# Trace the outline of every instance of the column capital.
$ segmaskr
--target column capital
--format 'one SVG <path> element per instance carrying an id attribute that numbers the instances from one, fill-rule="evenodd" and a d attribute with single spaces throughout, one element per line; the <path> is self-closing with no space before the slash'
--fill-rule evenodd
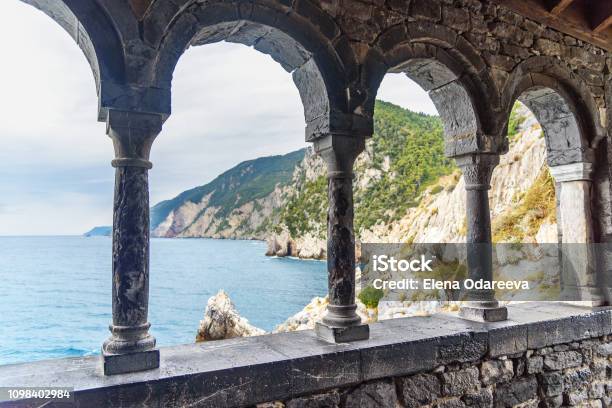
<path id="1" fill-rule="evenodd" d="M 465 182 L 466 190 L 488 190 L 491 188 L 490 183 L 492 174 L 494 169 L 499 163 L 499 155 L 490 153 L 485 153 L 481 154 L 472 154 L 460 156 L 455 158 L 457 164 L 462 170 Z"/>
<path id="2" fill-rule="evenodd" d="M 112 163 L 114 167 L 142 167 L 150 169 L 152 165 L 149 159 L 150 152 L 153 141 L 161 131 L 162 127 L 163 119 L 162 115 L 130 111 L 113 110 L 109 110 L 107 120 L 107 135 L 112 139 L 115 152 L 115 159 Z"/>
<path id="3" fill-rule="evenodd" d="M 323 158 L 327 165 L 329 178 L 352 178 L 353 174 L 353 165 L 357 157 L 365 148 L 365 138 L 336 134 L 330 134 L 314 141 L 314 151 Z"/>
<path id="4" fill-rule="evenodd" d="M 587 182 L 592 180 L 593 167 L 592 163 L 586 162 L 578 162 L 574 163 L 556 166 L 549 166 L 550 172 L 555 181 L 559 183 L 563 182 L 583 180 Z"/>

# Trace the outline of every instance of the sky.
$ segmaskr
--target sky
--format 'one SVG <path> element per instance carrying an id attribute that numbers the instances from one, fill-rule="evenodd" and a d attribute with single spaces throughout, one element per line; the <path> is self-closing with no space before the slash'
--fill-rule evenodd
<path id="1" fill-rule="evenodd" d="M 51 19 L 31 6 L 13 0 L 0 2 L 0 15 L 4 17 L 0 30 L 0 46 L 3 52 L 0 74 L 2 97 L 0 101 L 0 235 L 60 235 L 81 234 L 96 225 L 111 225 L 114 171 L 109 162 L 113 159 L 112 141 L 105 135 L 105 124 L 97 122 L 97 99 L 92 72 L 82 52 L 69 35 Z M 151 204 L 171 198 L 185 190 L 209 182 L 219 174 L 242 161 L 262 156 L 287 153 L 305 146 L 303 106 L 290 74 L 268 56 L 240 44 L 218 43 L 188 49 L 179 62 L 174 75 L 172 108 L 173 112 L 153 146 L 151 157 L 154 167 L 150 173 Z M 427 94 L 416 84 L 401 74 L 388 74 L 379 91 L 379 98 L 413 110 L 435 114 L 435 109 Z"/>

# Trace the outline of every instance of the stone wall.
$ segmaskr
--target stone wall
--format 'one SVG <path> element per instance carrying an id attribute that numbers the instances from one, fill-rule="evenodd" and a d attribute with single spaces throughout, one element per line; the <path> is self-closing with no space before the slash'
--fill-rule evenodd
<path id="1" fill-rule="evenodd" d="M 483 407 L 559 407 L 563 406 L 612 407 L 612 340 L 608 335 L 582 341 L 555 345 L 526 351 L 521 353 L 488 358 L 475 362 L 440 366 L 431 371 L 408 376 L 389 378 L 363 383 L 357 386 L 330 390 L 323 393 L 291 399 L 287 401 L 260 405 L 260 407 L 284 407 L 288 408 L 341 407 L 420 407 L 424 406 L 440 408 Z"/>
<path id="2" fill-rule="evenodd" d="M 109 377 L 102 373 L 99 356 L 68 358 L 0 366 L 0 385 L 7 387 L 73 387 L 75 408 L 110 407 L 124 408 L 141 407 L 171 408 L 188 407 L 251 407 L 271 401 L 285 401 L 288 407 L 348 407 L 353 408 L 419 406 L 555 406 L 582 401 L 583 406 L 609 407 L 612 388 L 612 310 L 603 308 L 594 310 L 547 302 L 508 305 L 509 321 L 493 323 L 477 323 L 460 319 L 450 314 L 392 319 L 370 325 L 370 338 L 363 341 L 335 344 L 320 340 L 312 330 L 259 336 L 160 348 L 160 368 Z M 31 407 L 32 401 L 0 401 L 0 407 Z M 283 402 L 264 404 L 281 407 Z"/>

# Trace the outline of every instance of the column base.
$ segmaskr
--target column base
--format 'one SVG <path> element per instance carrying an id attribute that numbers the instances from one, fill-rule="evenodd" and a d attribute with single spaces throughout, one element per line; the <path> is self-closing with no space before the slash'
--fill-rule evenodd
<path id="1" fill-rule="evenodd" d="M 103 351 L 102 358 L 104 375 L 108 376 L 113 375 L 129 373 L 154 369 L 159 368 L 160 362 L 160 354 L 158 349 L 154 349 L 150 350 L 123 354 L 110 354 Z"/>
<path id="2" fill-rule="evenodd" d="M 345 327 L 332 327 L 319 322 L 317 322 L 315 326 L 315 332 L 319 338 L 332 343 L 342 343 L 363 340 L 367 340 L 369 337 L 369 325 L 365 324 L 361 324 Z"/>
<path id="3" fill-rule="evenodd" d="M 459 317 L 463 318 L 463 319 L 481 322 L 494 322 L 507 320 L 508 314 L 506 307 L 499 307 L 501 306 L 491 308 L 474 306 L 461 306 L 459 313 Z"/>

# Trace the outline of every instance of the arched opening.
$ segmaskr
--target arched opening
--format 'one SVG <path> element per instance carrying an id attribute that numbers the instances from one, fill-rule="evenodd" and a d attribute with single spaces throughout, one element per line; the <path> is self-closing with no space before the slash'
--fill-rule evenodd
<path id="1" fill-rule="evenodd" d="M 102 7 L 95 2 L 80 1 L 67 3 L 62 1 L 40 0 L 20 0 L 24 3 L 28 4 L 40 10 L 52 19 L 68 33 L 76 43 L 88 61 L 95 81 L 96 89 L 99 98 L 98 119 L 102 121 L 106 119 L 108 105 L 117 97 L 118 85 L 125 81 L 125 63 L 122 52 L 123 48 L 121 40 L 115 26 L 109 19 Z"/>
<path id="2" fill-rule="evenodd" d="M 372 149 L 386 159 L 383 166 L 378 165 L 379 179 L 387 182 L 372 197 L 384 207 L 383 213 L 374 215 L 368 224 L 360 223 L 360 238 L 363 243 L 379 243 L 383 245 L 369 245 L 364 251 L 374 250 L 399 259 L 411 259 L 427 246 L 434 243 L 465 243 L 465 189 L 460 170 L 450 157 L 473 151 L 483 132 L 472 100 L 460 76 L 436 58 L 435 48 L 431 48 L 432 55 L 415 57 L 411 52 L 388 63 L 390 67 L 377 88 L 374 110 L 374 132 Z M 383 289 L 379 296 L 384 294 L 379 303 L 377 317 L 381 320 L 392 318 L 435 313 L 447 307 L 439 295 L 423 289 L 408 288 L 399 290 Z M 466 269 L 458 266 L 452 270 L 409 273 L 410 277 L 420 281 L 425 278 L 450 279 L 462 279 Z M 360 297 L 365 303 L 374 293 L 374 276 L 385 275 L 374 271 L 372 262 L 365 267 L 361 290 Z M 370 212 L 365 201 L 356 205 L 356 213 Z M 398 272 L 389 272 L 393 279 L 399 278 Z M 448 272 L 454 276 L 444 276 Z"/>
<path id="3" fill-rule="evenodd" d="M 288 54 L 274 42 L 289 37 L 277 33 L 269 40 L 255 41 L 274 30 L 253 32 L 254 28 L 241 23 L 238 27 L 215 26 L 215 30 L 227 30 L 235 33 L 229 38 L 204 30 L 191 42 L 192 46 L 182 56 L 173 73 L 173 113 L 167 121 L 152 150 L 151 191 L 152 195 L 151 294 L 150 308 L 153 333 L 161 345 L 193 342 L 197 321 L 202 320 L 197 340 L 212 340 L 236 336 L 237 332 L 218 328 L 221 318 L 228 315 L 228 298 L 233 302 L 240 316 L 248 319 L 248 334 L 262 334 L 257 328 L 269 332 L 303 308 L 312 298 L 326 294 L 326 274 L 325 263 L 299 260 L 286 257 L 266 257 L 266 240 L 284 228 L 285 206 L 302 186 L 304 172 L 325 171 L 323 165 L 315 168 L 308 164 L 317 160 L 304 139 L 305 116 L 315 121 L 321 114 L 303 107 L 303 102 L 314 94 L 300 92 L 298 78 L 312 68 L 303 58 L 301 67 L 292 66 L 300 52 L 292 48 Z M 288 238 L 281 243 L 286 255 L 292 256 L 298 247 Z M 310 101 L 325 110 L 326 102 Z M 270 58 L 271 49 L 275 49 L 276 61 Z M 161 238 L 199 238 L 170 240 Z"/>
<path id="4" fill-rule="evenodd" d="M 113 176 L 109 161 L 112 156 L 112 146 L 104 135 L 104 124 L 97 123 L 98 101 L 90 66 L 73 39 L 52 20 L 30 6 L 17 1 L 1 3 L 0 9 L 4 22 L 0 30 L 4 62 L 0 68 L 3 95 L 1 107 L 0 139 L 2 143 L 0 177 L 3 193 L 0 208 L 0 273 L 2 277 L 3 299 L 0 305 L 1 323 L 3 327 L 3 345 L 0 354 L 0 364 L 97 353 L 105 334 L 99 328 L 107 326 L 110 316 L 110 283 L 108 279 L 110 241 L 84 238 L 82 234 L 95 225 L 108 225 L 111 219 Z M 61 2 L 49 2 L 61 9 Z M 67 22 L 79 24 L 67 17 Z"/>
<path id="5" fill-rule="evenodd" d="M 523 179 L 535 178 L 531 187 L 523 196 L 517 198 L 517 206 L 514 211 L 501 215 L 497 222 L 498 240 L 507 242 L 509 231 L 523 237 L 518 242 L 534 242 L 543 248 L 542 254 L 556 260 L 557 264 L 543 269 L 538 284 L 557 287 L 561 293 L 554 293 L 544 300 L 563 300 L 588 305 L 603 304 L 601 287 L 603 277 L 598 271 L 597 226 L 592 216 L 594 196 L 594 158 L 589 141 L 592 128 L 583 114 L 588 108 L 575 101 L 571 92 L 562 86 L 553 88 L 548 85 L 553 81 L 544 80 L 540 83 L 535 82 L 528 86 L 518 88 L 518 97 L 510 117 L 509 132 L 510 146 L 531 141 L 528 153 L 532 156 L 530 163 L 535 166 Z M 521 111 L 531 113 L 533 118 L 522 126 L 522 140 L 512 140 L 517 118 L 521 116 Z M 507 164 L 512 168 L 512 157 Z"/>
<path id="6" fill-rule="evenodd" d="M 299 92 L 304 109 L 304 117 L 306 124 L 306 140 L 312 140 L 351 125 L 348 113 L 347 88 L 345 74 L 337 71 L 341 63 L 330 44 L 313 33 L 313 39 L 296 30 L 296 38 L 288 32 L 254 20 L 238 20 L 230 13 L 225 19 L 222 14 L 228 14 L 225 9 L 214 24 L 190 24 L 190 31 L 178 34 L 176 27 L 180 27 L 183 20 L 191 21 L 194 16 L 211 12 L 211 10 L 197 8 L 191 13 L 185 11 L 174 25 L 174 30 L 165 36 L 160 46 L 155 66 L 153 81 L 163 86 L 171 83 L 175 67 L 184 50 L 192 46 L 216 43 L 222 41 L 244 44 L 268 55 L 290 73 Z M 307 41 L 308 46 L 295 38 Z"/>

